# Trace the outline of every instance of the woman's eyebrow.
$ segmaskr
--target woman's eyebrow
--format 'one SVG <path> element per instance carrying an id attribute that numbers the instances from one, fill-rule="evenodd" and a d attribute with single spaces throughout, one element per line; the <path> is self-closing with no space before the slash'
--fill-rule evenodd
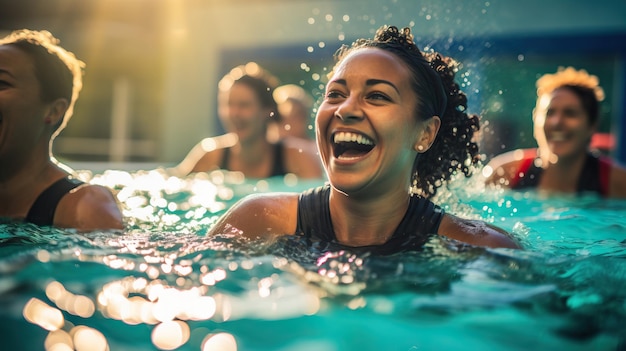
<path id="1" fill-rule="evenodd" d="M 345 79 L 336 79 L 338 80 L 333 80 L 329 82 L 330 83 L 328 84 L 333 83 L 339 84 L 345 86 L 347 85 L 347 83 Z"/>
<path id="2" fill-rule="evenodd" d="M 5 74 L 13 78 L 15 78 L 15 76 L 9 71 L 5 69 L 0 68 L 0 74 Z"/>
<path id="3" fill-rule="evenodd" d="M 382 79 L 370 79 L 366 80 L 366 86 L 371 86 L 379 84 L 385 84 L 391 86 L 396 92 L 400 93 L 398 88 L 392 82 Z M 347 84 L 345 79 L 338 79 L 330 82 L 331 83 L 335 83 L 346 86 Z"/>
<path id="4" fill-rule="evenodd" d="M 381 84 L 385 84 L 390 86 L 398 93 L 400 93 L 398 88 L 391 82 L 386 80 L 380 79 L 369 79 L 366 81 L 366 85 L 370 86 L 372 85 Z"/>

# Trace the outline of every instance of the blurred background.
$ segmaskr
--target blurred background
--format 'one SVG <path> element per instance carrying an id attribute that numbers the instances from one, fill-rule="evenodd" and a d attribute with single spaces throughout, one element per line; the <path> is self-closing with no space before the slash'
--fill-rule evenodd
<path id="1" fill-rule="evenodd" d="M 84 86 L 72 120 L 54 143 L 54 153 L 62 160 L 72 162 L 148 163 L 171 165 L 179 162 L 199 140 L 222 133 L 216 114 L 217 81 L 234 66 L 253 61 L 270 70 L 284 83 L 300 84 L 319 99 L 336 48 L 360 37 L 371 37 L 376 29 L 383 24 L 412 27 L 418 44 L 451 56 L 464 63 L 457 79 L 469 98 L 469 111 L 482 115 L 482 152 L 488 157 L 517 148 L 534 146 L 531 115 L 536 96 L 535 80 L 544 73 L 554 73 L 559 66 L 573 66 L 598 76 L 606 94 L 602 107 L 601 132 L 612 136 L 614 145 L 608 152 L 623 163 L 626 159 L 626 0 L 573 1 L 569 0 L 406 0 L 384 1 L 362 0 L 0 0 L 0 36 L 21 28 L 48 30 L 61 40 L 61 44 L 86 63 Z"/>

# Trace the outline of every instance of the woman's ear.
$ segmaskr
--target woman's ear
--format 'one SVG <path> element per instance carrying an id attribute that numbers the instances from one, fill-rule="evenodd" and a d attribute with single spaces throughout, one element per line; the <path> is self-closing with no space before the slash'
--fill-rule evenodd
<path id="1" fill-rule="evenodd" d="M 60 124 L 69 106 L 68 100 L 64 98 L 60 98 L 55 100 L 51 103 L 48 111 L 44 119 L 44 122 L 49 125 L 56 126 Z"/>
<path id="2" fill-rule="evenodd" d="M 420 126 L 421 130 L 415 143 L 414 148 L 417 152 L 422 153 L 426 152 L 430 148 L 434 141 L 440 128 L 441 122 L 440 118 L 438 116 L 434 116 L 429 119 L 421 122 Z"/>

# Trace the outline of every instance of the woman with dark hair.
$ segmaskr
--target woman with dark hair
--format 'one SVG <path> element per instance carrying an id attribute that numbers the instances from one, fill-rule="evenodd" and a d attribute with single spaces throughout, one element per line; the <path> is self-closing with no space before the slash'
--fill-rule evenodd
<path id="1" fill-rule="evenodd" d="M 278 84 L 278 79 L 254 62 L 233 68 L 218 84 L 218 115 L 227 133 L 219 136 L 206 138 L 196 145 L 179 165 L 171 170 L 176 176 L 184 176 L 191 173 L 221 169 L 240 172 L 248 178 L 265 178 L 284 175 L 290 173 L 302 178 L 322 178 L 322 171 L 319 159 L 316 153 L 308 148 L 299 147 L 293 143 L 275 142 L 268 140 L 268 126 L 270 121 L 277 118 L 278 109 L 272 93 Z"/>
<path id="2" fill-rule="evenodd" d="M 605 96 L 596 76 L 590 75 L 584 70 L 577 70 L 572 67 L 558 69 L 556 73 L 543 75 L 537 82 L 537 103 L 533 112 L 534 134 L 538 145 L 537 149 L 516 150 L 495 157 L 485 168 L 483 172 L 487 177 L 487 183 L 517 190 L 535 189 L 544 194 L 580 194 L 591 193 L 605 197 L 626 198 L 626 169 L 614 163 L 607 157 L 590 150 L 591 138 L 597 131 L 601 102 Z"/>
<path id="3" fill-rule="evenodd" d="M 87 184 L 75 178 L 72 170 L 55 159 L 51 153 L 52 141 L 64 128 L 72 115 L 74 105 L 82 87 L 82 69 L 84 64 L 71 53 L 59 46 L 59 41 L 47 31 L 18 30 L 0 40 L 0 217 L 22 220 L 42 226 L 52 226 L 85 230 L 123 228 L 123 218 L 117 202 L 110 189 L 97 185 Z"/>
<path id="4" fill-rule="evenodd" d="M 336 54 L 336 64 L 330 74 L 324 97 L 316 116 L 316 137 L 318 149 L 329 180 L 329 184 L 297 194 L 257 194 L 246 197 L 229 209 L 212 229 L 212 233 L 235 233 L 256 239 L 288 234 L 304 236 L 312 241 L 349 249 L 365 249 L 387 254 L 408 250 L 418 250 L 433 236 L 439 235 L 473 245 L 491 247 L 519 248 L 519 244 L 505 232 L 482 221 L 462 219 L 447 213 L 428 199 L 455 173 L 471 174 L 471 164 L 477 161 L 479 151 L 472 135 L 478 128 L 478 117 L 465 114 L 466 98 L 454 82 L 455 62 L 436 53 L 422 53 L 414 43 L 410 29 L 385 26 L 377 31 L 374 39 L 362 39 L 340 49 Z"/>

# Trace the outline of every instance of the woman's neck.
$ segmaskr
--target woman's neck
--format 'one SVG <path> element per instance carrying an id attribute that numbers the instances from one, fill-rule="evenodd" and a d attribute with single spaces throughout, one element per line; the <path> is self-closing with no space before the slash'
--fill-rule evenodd
<path id="1" fill-rule="evenodd" d="M 0 216 L 19 217 L 23 217 L 26 213 L 37 196 L 53 182 L 67 174 L 49 159 L 44 162 L 39 162 L 28 167 L 25 167 L 7 177 L 0 180 Z"/>
<path id="2" fill-rule="evenodd" d="M 410 197 L 407 190 L 389 192 L 382 196 L 373 197 L 369 199 L 355 199 L 332 188 L 329 203 L 333 227 L 337 241 L 343 244 L 351 246 L 362 246 L 383 244 L 392 236 L 408 209 Z"/>
<path id="3" fill-rule="evenodd" d="M 244 143 L 239 143 L 231 148 L 231 157 L 229 167 L 234 170 L 243 172 L 247 177 L 260 178 L 264 178 L 269 176 L 274 162 L 275 153 L 273 151 L 274 145 L 263 139 L 257 139 L 257 140 Z"/>
<path id="4" fill-rule="evenodd" d="M 564 157 L 558 159 L 556 163 L 550 164 L 544 170 L 542 174 L 539 186 L 539 190 L 553 191 L 567 193 L 575 193 L 578 189 L 578 182 L 584 166 L 587 157 L 587 153 L 584 153 L 568 158 Z"/>

